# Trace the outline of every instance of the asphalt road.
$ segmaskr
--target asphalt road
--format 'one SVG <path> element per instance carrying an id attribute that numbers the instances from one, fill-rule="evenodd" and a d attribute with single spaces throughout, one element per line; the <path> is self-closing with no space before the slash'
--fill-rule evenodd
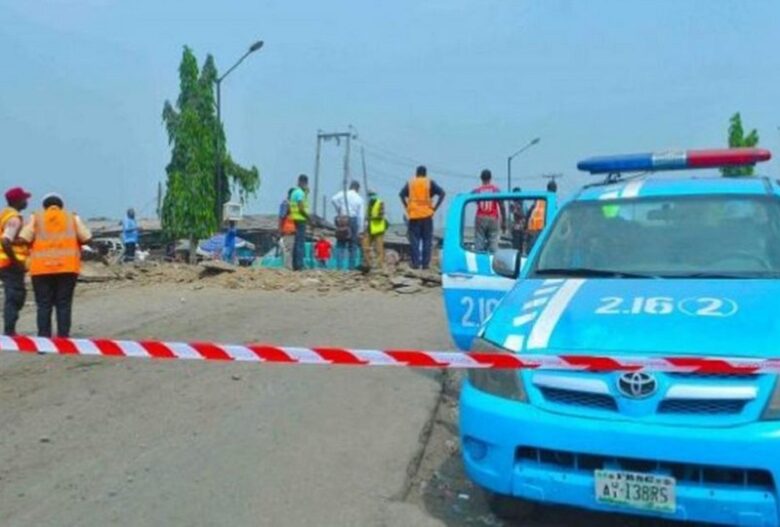
<path id="1" fill-rule="evenodd" d="M 616 527 L 665 525 L 657 521 L 592 513 L 559 507 L 544 507 L 523 522 L 505 523 L 490 515 L 483 493 L 466 478 L 460 460 L 457 437 L 458 374 L 406 369 L 294 366 L 13 355 L 0 355 L 0 523 L 3 527 L 54 526 L 299 526 L 496 526 L 517 527 L 600 526 Z M 447 349 L 450 345 L 438 290 L 404 297 L 376 292 L 299 293 L 232 290 L 186 285 L 91 290 L 77 297 L 75 336 L 180 340 L 211 340 L 224 343 L 267 342 L 276 344 Z M 21 330 L 32 331 L 33 306 L 26 307 Z"/>
<path id="2" fill-rule="evenodd" d="M 300 367 L 4 355 L 0 363 L 0 526 L 32 526 L 179 525 L 183 526 L 374 525 L 441 525 L 403 499 L 422 446 L 421 433 L 430 419 L 440 391 L 439 373 L 396 369 Z M 370 292 L 322 296 L 301 294 L 148 287 L 88 292 L 77 299 L 77 332 L 82 335 L 136 338 L 147 337 L 228 342 L 263 341 L 289 345 L 412 346 L 446 347 L 448 343 L 437 293 L 402 297 Z M 32 308 L 26 310 L 22 329 L 31 330 Z"/>

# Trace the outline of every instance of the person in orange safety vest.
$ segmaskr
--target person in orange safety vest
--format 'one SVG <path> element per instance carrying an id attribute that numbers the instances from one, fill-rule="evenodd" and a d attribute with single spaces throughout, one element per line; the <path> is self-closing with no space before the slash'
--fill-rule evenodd
<path id="1" fill-rule="evenodd" d="M 3 335 L 15 335 L 19 313 L 24 305 L 26 298 L 25 276 L 28 253 L 28 244 L 18 237 L 23 227 L 23 218 L 21 213 L 27 206 L 27 202 L 31 195 L 20 187 L 15 187 L 8 190 L 5 194 L 7 207 L 0 212 L 0 241 L 2 245 L 0 249 L 0 280 L 3 284 L 4 300 L 3 316 L 4 322 Z"/>
<path id="2" fill-rule="evenodd" d="M 545 226 L 547 211 L 547 200 L 536 200 L 529 212 L 528 217 L 526 231 L 528 239 L 526 245 L 528 252 L 530 252 L 534 244 Z M 547 191 L 553 193 L 557 193 L 557 186 L 556 181 L 552 180 L 547 183 Z"/>
<path id="3" fill-rule="evenodd" d="M 43 209 L 33 214 L 19 236 L 31 244 L 29 267 L 37 308 L 37 318 L 38 336 L 45 337 L 52 337 L 52 312 L 56 309 L 57 327 L 57 337 L 70 337 L 72 303 L 77 279 L 81 269 L 81 246 L 91 241 L 91 234 L 77 215 L 64 209 L 63 199 L 59 195 L 51 193 L 43 198 Z"/>
<path id="4" fill-rule="evenodd" d="M 445 198 L 445 191 L 433 181 L 427 177 L 427 170 L 425 166 L 419 166 L 416 171 L 416 175 L 404 186 L 400 193 L 400 197 L 405 209 L 408 220 L 408 228 L 411 247 L 411 268 L 416 269 L 428 269 L 430 265 L 433 239 L 433 217 Z M 434 205 L 434 196 L 438 197 Z"/>

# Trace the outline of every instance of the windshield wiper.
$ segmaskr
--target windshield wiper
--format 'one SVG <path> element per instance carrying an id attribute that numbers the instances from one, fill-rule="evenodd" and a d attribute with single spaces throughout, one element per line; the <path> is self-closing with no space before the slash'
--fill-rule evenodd
<path id="1" fill-rule="evenodd" d="M 661 277 L 654 275 L 622 271 L 616 270 L 611 270 L 588 268 L 545 268 L 535 270 L 533 274 L 542 276 L 549 275 L 556 275 L 580 277 L 602 277 L 631 278 L 656 279 Z"/>
<path id="2" fill-rule="evenodd" d="M 664 275 L 663 278 L 676 279 L 704 278 L 721 279 L 768 279 L 780 277 L 780 273 L 775 272 L 753 273 L 738 273 L 720 272 L 716 271 L 714 272 L 697 272 L 677 274 Z"/>

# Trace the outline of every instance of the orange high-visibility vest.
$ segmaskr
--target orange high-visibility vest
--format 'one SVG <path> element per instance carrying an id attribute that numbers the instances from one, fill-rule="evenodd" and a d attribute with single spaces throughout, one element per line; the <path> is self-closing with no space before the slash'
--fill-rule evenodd
<path id="1" fill-rule="evenodd" d="M 407 208 L 407 215 L 409 220 L 430 218 L 434 215 L 433 201 L 430 195 L 431 185 L 431 181 L 426 177 L 415 177 L 408 183 L 409 193 Z"/>
<path id="2" fill-rule="evenodd" d="M 528 230 L 532 232 L 538 232 L 544 229 L 546 210 L 546 200 L 537 200 L 535 204 L 530 218 L 528 222 Z"/>
<path id="3" fill-rule="evenodd" d="M 291 235 L 295 233 L 296 227 L 291 214 L 289 214 L 282 220 L 281 233 L 284 235 Z"/>
<path id="4" fill-rule="evenodd" d="M 81 266 L 81 248 L 78 239 L 75 218 L 71 213 L 64 211 L 58 207 L 54 206 L 35 214 L 34 221 L 35 236 L 32 245 L 30 257 L 30 272 L 31 276 L 67 273 L 79 273 Z"/>
<path id="5" fill-rule="evenodd" d="M 16 237 L 11 243 L 13 252 L 16 257 L 21 263 L 25 263 L 28 257 L 29 251 L 28 244 L 23 240 L 19 238 L 17 233 Z M 18 217 L 21 224 L 22 220 L 22 216 L 19 211 L 11 207 L 6 207 L 0 214 L 0 237 L 5 229 L 7 222 L 13 218 Z M 11 260 L 2 248 L 0 248 L 0 269 L 10 267 L 12 263 Z"/>

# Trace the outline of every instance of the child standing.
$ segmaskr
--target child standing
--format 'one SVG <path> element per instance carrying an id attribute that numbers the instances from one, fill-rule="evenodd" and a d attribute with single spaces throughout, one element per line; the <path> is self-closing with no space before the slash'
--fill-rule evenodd
<path id="1" fill-rule="evenodd" d="M 315 258 L 320 268 L 324 268 L 327 266 L 327 262 L 330 260 L 333 246 L 330 241 L 323 236 L 321 236 L 314 246 Z"/>

